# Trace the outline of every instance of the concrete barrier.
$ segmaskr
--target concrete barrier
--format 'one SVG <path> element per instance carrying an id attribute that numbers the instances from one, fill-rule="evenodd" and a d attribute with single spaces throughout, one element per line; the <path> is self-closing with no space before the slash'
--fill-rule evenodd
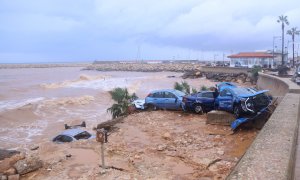
<path id="1" fill-rule="evenodd" d="M 257 83 L 258 90 L 259 89 L 266 89 L 270 90 L 269 93 L 270 94 L 274 97 L 278 97 L 279 103 L 283 98 L 289 91 L 289 87 L 288 83 L 287 83 L 280 78 L 275 76 L 259 73 L 259 77 Z"/>
<path id="2" fill-rule="evenodd" d="M 295 160 L 295 151 L 297 146 L 298 130 L 298 122 L 300 110 L 300 88 L 294 85 L 289 79 L 272 76 L 260 73 L 258 83 L 257 82 L 258 88 L 269 89 L 271 94 L 280 98 L 282 100 L 268 121 L 258 135 L 252 144 L 227 178 L 228 179 L 272 179 L 276 180 L 285 179 L 293 179 Z"/>

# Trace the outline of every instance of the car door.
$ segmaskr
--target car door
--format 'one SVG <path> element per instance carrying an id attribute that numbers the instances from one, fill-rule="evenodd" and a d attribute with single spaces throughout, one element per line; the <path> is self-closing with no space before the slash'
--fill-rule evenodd
<path id="1" fill-rule="evenodd" d="M 205 109 L 210 110 L 214 109 L 214 105 L 215 99 L 213 93 L 214 92 L 204 92 L 198 95 L 199 98 L 201 98 L 201 103 L 204 107 Z M 199 101 L 198 97 L 197 100 L 195 101 Z"/>
<path id="2" fill-rule="evenodd" d="M 177 99 L 175 95 L 171 92 L 165 91 L 164 94 L 164 105 L 163 103 L 164 107 L 162 108 L 171 109 L 177 109 L 178 107 L 177 102 L 176 104 L 176 99 Z"/>
<path id="3" fill-rule="evenodd" d="M 163 108 L 164 99 L 163 101 L 164 97 L 164 92 L 158 91 L 160 92 L 155 92 L 153 95 L 153 103 L 156 107 Z"/>
<path id="4" fill-rule="evenodd" d="M 220 93 L 217 99 L 219 108 L 221 110 L 232 111 L 233 105 L 233 93 L 229 90 L 231 89 L 223 89 Z"/>

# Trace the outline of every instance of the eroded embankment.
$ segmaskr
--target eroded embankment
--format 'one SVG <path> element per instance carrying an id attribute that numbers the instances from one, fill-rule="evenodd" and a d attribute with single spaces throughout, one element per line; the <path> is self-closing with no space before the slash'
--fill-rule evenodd
<path id="1" fill-rule="evenodd" d="M 70 179 L 74 178 L 97 179 L 152 179 L 198 179 L 201 177 L 221 179 L 225 178 L 251 143 L 258 131 L 254 130 L 247 130 L 232 134 L 229 126 L 208 125 L 205 123 L 206 119 L 206 115 L 187 114 L 181 112 L 165 111 L 155 111 L 153 112 L 143 112 L 131 115 L 125 118 L 122 123 L 116 124 L 114 129 L 110 134 L 106 146 L 105 155 L 106 165 L 115 167 L 120 170 L 112 169 L 107 169 L 105 174 L 100 174 L 101 169 L 98 165 L 100 162 L 100 145 L 95 140 L 85 141 L 81 141 L 73 143 L 60 145 L 49 143 L 41 144 L 39 149 L 36 155 L 41 157 L 45 163 L 45 167 L 34 174 L 34 177 L 38 179 Z M 64 157 L 69 154 L 73 155 L 69 158 Z M 27 178 L 33 175 L 30 173 Z"/>

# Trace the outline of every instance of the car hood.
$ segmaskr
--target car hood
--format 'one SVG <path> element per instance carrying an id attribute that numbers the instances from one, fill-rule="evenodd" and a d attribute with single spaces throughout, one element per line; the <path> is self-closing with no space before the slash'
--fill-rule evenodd
<path id="1" fill-rule="evenodd" d="M 258 95 L 269 91 L 270 90 L 262 90 L 255 93 L 251 94 L 241 94 L 237 96 L 244 98 L 253 97 Z"/>

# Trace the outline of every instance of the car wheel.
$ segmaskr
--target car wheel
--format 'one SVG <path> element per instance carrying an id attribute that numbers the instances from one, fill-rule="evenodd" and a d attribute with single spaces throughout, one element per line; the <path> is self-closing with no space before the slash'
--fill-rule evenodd
<path id="1" fill-rule="evenodd" d="M 203 109 L 201 105 L 200 104 L 196 104 L 194 107 L 194 112 L 198 114 L 203 114 Z"/>
<path id="2" fill-rule="evenodd" d="M 239 118 L 241 114 L 241 110 L 239 106 L 240 105 L 236 105 L 235 107 L 234 105 L 234 114 L 236 118 Z"/>
<path id="3" fill-rule="evenodd" d="M 149 104 L 147 108 L 149 111 L 156 111 L 158 109 L 155 105 L 151 104 Z"/>

